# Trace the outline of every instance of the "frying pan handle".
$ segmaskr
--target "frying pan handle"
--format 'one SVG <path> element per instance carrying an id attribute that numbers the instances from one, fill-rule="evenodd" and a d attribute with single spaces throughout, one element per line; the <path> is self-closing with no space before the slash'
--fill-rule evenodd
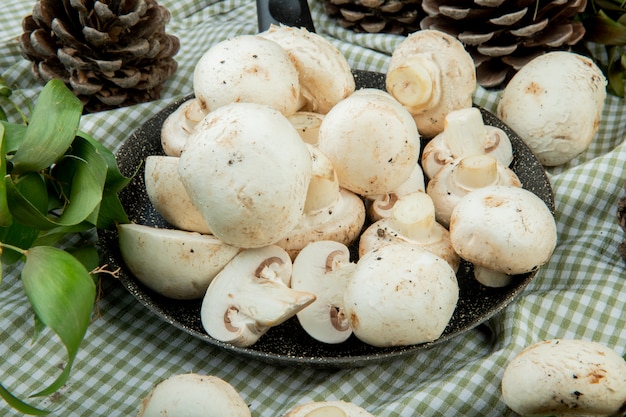
<path id="1" fill-rule="evenodd" d="M 314 33 L 315 29 L 307 0 L 256 0 L 257 9 L 258 27 L 259 33 L 269 29 L 271 24 L 279 25 L 280 24 L 296 27 L 302 27 Z"/>

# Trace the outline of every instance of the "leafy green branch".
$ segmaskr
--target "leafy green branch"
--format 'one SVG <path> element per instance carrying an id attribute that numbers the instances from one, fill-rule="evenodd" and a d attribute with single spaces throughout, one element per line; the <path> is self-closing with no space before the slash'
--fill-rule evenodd
<path id="1" fill-rule="evenodd" d="M 6 112 L 0 108 L 0 266 L 23 263 L 20 276 L 23 289 L 35 314 L 36 332 L 43 326 L 50 328 L 65 346 L 68 362 L 55 380 L 32 397 L 48 396 L 61 388 L 69 378 L 71 369 L 90 322 L 96 298 L 96 283 L 90 271 L 98 266 L 98 252 L 94 246 L 79 248 L 64 248 L 63 243 L 68 236 L 91 231 L 95 228 L 104 229 L 129 221 L 118 198 L 118 192 L 128 184 L 129 179 L 120 173 L 114 155 L 100 143 L 79 129 L 83 109 L 81 103 L 61 80 L 52 80 L 45 85 L 40 94 L 29 118 L 10 100 L 11 90 L 0 79 L 0 98 L 17 109 L 23 123 L 14 123 L 7 120 Z M 0 382 L 0 397 L 12 407 L 26 414 L 43 415 L 49 412 L 30 405 L 13 394 Z"/>

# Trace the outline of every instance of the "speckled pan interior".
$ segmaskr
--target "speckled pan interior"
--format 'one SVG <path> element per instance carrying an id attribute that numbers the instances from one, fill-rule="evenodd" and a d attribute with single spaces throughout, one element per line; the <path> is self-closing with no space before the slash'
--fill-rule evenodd
<path id="1" fill-rule="evenodd" d="M 486 288 L 473 279 L 471 265 L 463 262 L 458 273 L 460 296 L 458 304 L 450 323 L 440 338 L 430 343 L 402 347 L 378 348 L 363 343 L 353 336 L 344 343 L 333 345 L 317 342 L 305 333 L 294 318 L 279 326 L 273 328 L 251 347 L 241 348 L 217 341 L 206 334 L 202 327 L 199 314 L 201 301 L 177 301 L 160 296 L 143 286 L 125 267 L 120 254 L 115 231 L 98 231 L 108 265 L 120 268 L 120 281 L 137 300 L 158 317 L 185 332 L 236 355 L 277 365 L 296 366 L 307 366 L 319 368 L 343 368 L 364 366 L 411 354 L 438 345 L 483 323 L 514 300 L 531 281 L 535 273 L 530 273 L 518 276 L 513 285 L 503 288 Z M 180 100 L 159 112 L 126 140 L 116 155 L 121 171 L 126 175 L 136 174 L 128 187 L 121 192 L 120 199 L 132 222 L 159 227 L 169 227 L 152 206 L 146 194 L 143 176 L 143 162 L 147 156 L 163 154 L 160 142 L 160 129 L 164 119 L 185 100 Z M 510 136 L 514 151 L 513 169 L 517 174 L 525 188 L 535 193 L 554 211 L 554 203 L 551 186 L 543 168 L 528 148 L 516 134 L 489 112 L 481 109 L 486 124 L 500 127 Z M 361 71 L 354 71 L 357 88 L 367 87 L 384 89 L 385 74 Z"/>

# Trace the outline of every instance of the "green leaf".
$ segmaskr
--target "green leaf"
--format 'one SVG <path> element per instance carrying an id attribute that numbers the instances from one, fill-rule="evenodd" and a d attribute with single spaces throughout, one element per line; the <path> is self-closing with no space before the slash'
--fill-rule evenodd
<path id="1" fill-rule="evenodd" d="M 31 415 L 46 415 L 50 413 L 50 411 L 39 409 L 24 402 L 16 397 L 1 384 L 0 385 L 0 396 L 9 406 L 18 411 L 24 414 Z"/>
<path id="2" fill-rule="evenodd" d="M 32 171 L 39 171 L 47 168 L 63 155 L 74 139 L 82 113 L 82 105 L 80 101 L 67 87 L 60 79 L 53 79 L 46 84 L 40 93 L 21 144 L 17 150 L 12 160 L 14 173 L 19 174 Z"/>
<path id="3" fill-rule="evenodd" d="M 602 9 L 598 13 L 583 20 L 583 24 L 585 28 L 585 40 L 596 43 L 606 45 L 622 45 L 626 44 L 626 26 L 623 25 L 610 18 Z"/>
<path id="4" fill-rule="evenodd" d="M 95 302 L 96 288 L 93 279 L 80 261 L 66 251 L 54 247 L 44 246 L 38 246 L 27 250 L 26 259 L 21 276 L 22 283 L 26 294 L 39 320 L 51 329 L 60 338 L 66 349 L 68 356 L 68 362 L 63 371 L 56 380 L 43 390 L 32 396 L 39 396 L 48 395 L 58 390 L 67 381 L 72 366 L 91 319 L 91 313 Z"/>
<path id="5" fill-rule="evenodd" d="M 104 196 L 100 205 L 96 222 L 96 227 L 99 229 L 109 229 L 115 227 L 116 224 L 120 224 L 129 223 L 130 221 L 126 214 L 117 194 L 109 194 Z"/>
<path id="6" fill-rule="evenodd" d="M 48 205 L 47 196 L 47 188 L 45 183 L 39 174 L 35 173 L 30 173 L 20 177 L 17 184 L 13 182 L 10 176 L 5 176 L 5 183 L 10 210 L 15 220 L 27 226 L 43 230 L 47 230 L 57 226 L 52 220 L 47 217 L 46 213 Z M 18 187 L 25 182 L 31 183 L 30 187 Z M 45 199 L 45 205 L 42 207 L 40 203 Z M 39 178 L 39 183 L 36 178 Z"/>
<path id="7" fill-rule="evenodd" d="M 27 129 L 26 125 L 6 122 L 0 122 L 4 129 L 5 133 L 5 147 L 4 154 L 12 154 L 16 152 L 22 142 L 25 135 Z"/>
<path id="8" fill-rule="evenodd" d="M 610 88 L 616 96 L 623 97 L 625 92 L 624 79 L 624 69 L 622 65 L 622 55 L 619 47 L 613 47 L 608 50 L 609 54 L 609 61 L 607 71 L 607 79 Z"/>
<path id="9" fill-rule="evenodd" d="M 91 144 L 104 160 L 107 166 L 107 172 L 105 186 L 105 191 L 110 192 L 117 193 L 129 183 L 131 179 L 122 175 L 117 164 L 117 161 L 114 154 L 100 143 L 84 132 L 78 131 L 76 135 L 86 140 Z"/>
<path id="10" fill-rule="evenodd" d="M 68 201 L 60 217 L 56 223 L 60 225 L 68 225 L 77 224 L 85 220 L 97 208 L 101 201 L 106 177 L 107 165 L 94 146 L 83 138 L 76 137 L 72 145 L 71 154 L 66 155 L 57 165 L 53 171 L 58 174 L 57 178 L 64 186 L 64 194 L 68 196 Z"/>
<path id="11" fill-rule="evenodd" d="M 92 271 L 100 266 L 100 257 L 98 251 L 95 246 L 82 246 L 80 247 L 70 248 L 65 250 L 73 256 L 83 264 L 87 271 Z"/>

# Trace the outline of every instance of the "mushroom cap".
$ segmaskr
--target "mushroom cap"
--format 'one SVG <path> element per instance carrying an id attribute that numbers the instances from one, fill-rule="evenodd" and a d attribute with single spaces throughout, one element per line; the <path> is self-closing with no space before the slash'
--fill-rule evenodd
<path id="1" fill-rule="evenodd" d="M 507 406 L 520 415 L 529 416 L 562 415 L 594 415 L 601 416 L 622 414 L 626 395 L 626 361 L 617 353 L 601 343 L 578 339 L 555 339 L 535 343 L 523 349 L 507 364 L 502 377 L 501 386 L 503 399 Z"/>
<path id="2" fill-rule="evenodd" d="M 324 240 L 311 243 L 304 247 L 294 260 L 291 284 L 292 289 L 314 293 L 317 300 L 296 314 L 303 329 L 313 338 L 325 343 L 343 343 L 352 333 L 348 318 L 345 313 L 343 297 L 349 280 L 357 264 L 350 262 L 350 252 L 347 246 L 339 242 L 328 240 Z"/>
<path id="3" fill-rule="evenodd" d="M 294 408 L 282 417 L 374 417 L 374 416 L 361 407 L 360 407 L 353 403 L 339 400 L 331 400 L 327 401 L 317 401 L 299 405 Z"/>
<path id="4" fill-rule="evenodd" d="M 165 119 L 161 128 L 161 142 L 164 153 L 169 156 L 180 156 L 187 140 L 196 125 L 206 114 L 201 107 L 198 98 L 191 98 L 183 103 L 177 108 Z"/>
<path id="5" fill-rule="evenodd" d="M 200 212 L 196 209 L 179 176 L 178 170 L 179 158 L 173 156 L 151 155 L 146 158 L 144 176 L 146 192 L 151 203 L 159 213 L 169 224 L 178 229 L 197 232 L 204 234 L 211 234 L 210 229 Z"/>
<path id="6" fill-rule="evenodd" d="M 279 325 L 296 314 L 315 300 L 315 294 L 294 290 L 289 287 L 292 270 L 292 262 L 287 252 L 274 244 L 261 248 L 245 249 L 236 255 L 212 281 L 203 299 L 200 314 L 203 327 L 210 336 L 220 341 L 230 343 L 236 346 L 245 347 L 252 345 L 271 327 Z"/>
<path id="7" fill-rule="evenodd" d="M 476 88 L 476 77 L 474 61 L 459 40 L 450 35 L 438 30 L 420 30 L 409 35 L 393 50 L 387 73 L 387 90 L 396 97 L 401 96 L 394 92 L 403 90 L 402 83 L 395 84 L 391 75 L 396 69 L 407 64 L 407 60 L 419 58 L 420 63 L 427 63 L 427 67 L 435 70 L 430 77 L 433 84 L 421 86 L 430 91 L 427 95 L 431 96 L 424 104 L 417 106 L 406 105 L 407 109 L 412 113 L 421 135 L 428 137 L 432 137 L 443 131 L 445 118 L 449 112 L 457 109 L 471 107 L 473 94 Z"/>
<path id="8" fill-rule="evenodd" d="M 481 155 L 471 155 L 457 159 L 443 166 L 428 183 L 426 192 L 433 199 L 437 221 L 445 227 L 449 227 L 450 217 L 455 206 L 465 194 L 476 189 L 491 185 L 503 185 L 517 187 L 522 187 L 521 183 L 515 172 L 501 163 L 493 157 L 487 154 Z"/>
<path id="9" fill-rule="evenodd" d="M 165 415 L 183 417 L 251 417 L 251 413 L 246 403 L 234 387 L 227 382 L 215 376 L 186 373 L 172 376 L 158 383 L 142 401 L 137 417 L 161 417 Z"/>
<path id="10" fill-rule="evenodd" d="M 455 272 L 445 260 L 417 245 L 406 243 L 392 243 L 366 253 L 359 261 L 346 290 L 344 297 L 345 306 L 354 334 L 365 343 L 380 347 L 409 345 L 433 341 L 441 335 L 449 322 L 458 302 L 459 289 Z"/>
<path id="11" fill-rule="evenodd" d="M 170 298 L 187 300 L 202 298 L 212 280 L 241 249 L 225 244 L 214 236 L 178 230 L 158 228 L 130 223 L 117 225 L 120 251 L 125 264 L 137 279 L 153 291 Z"/>
<path id="12" fill-rule="evenodd" d="M 307 29 L 284 26 L 271 25 L 268 30 L 258 35 L 278 43 L 285 49 L 295 65 L 299 75 L 300 90 L 302 105 L 300 109 L 325 114 L 337 103 L 355 91 L 355 81 L 349 65 L 346 59 L 337 48 L 324 37 Z"/>
<path id="13" fill-rule="evenodd" d="M 388 93 L 375 89 L 360 89 L 336 105 L 326 115 L 320 127 L 318 147 L 333 163 L 341 186 L 360 195 L 385 194 L 391 192 L 403 183 L 410 175 L 418 161 L 420 149 L 420 136 L 410 114 Z"/>
<path id="14" fill-rule="evenodd" d="M 244 102 L 265 104 L 288 116 L 294 113 L 299 107 L 300 88 L 297 69 L 287 53 L 279 44 L 263 37 L 255 35 L 241 35 L 220 42 L 210 47 L 197 62 L 193 76 L 193 87 L 195 95 L 201 102 L 206 112 L 213 111 L 223 105 L 235 102 Z"/>
<path id="15" fill-rule="evenodd" d="M 452 212 L 449 229 L 453 246 L 461 258 L 485 268 L 511 275 L 527 273 L 535 270 L 548 261 L 556 247 L 557 233 L 555 220 L 550 210 L 538 196 L 523 188 L 496 185 L 482 188 L 472 191 L 463 197 L 456 205 Z"/>
<path id="16" fill-rule="evenodd" d="M 497 116 L 521 137 L 543 165 L 552 166 L 564 164 L 586 150 L 591 143 L 599 127 L 603 107 L 606 96 L 606 87 L 607 81 L 600 68 L 588 57 L 565 51 L 555 51 L 538 56 L 522 67 L 509 82 L 502 92 L 497 107 Z"/>
<path id="17" fill-rule="evenodd" d="M 179 171 L 180 177 L 195 206 L 202 215 L 213 233 L 225 242 L 243 248 L 260 247 L 272 244 L 287 236 L 300 220 L 302 216 L 312 169 L 310 155 L 306 145 L 286 117 L 279 112 L 267 106 L 253 103 L 231 103 L 209 113 L 198 125 L 190 137 L 179 161 Z"/>

